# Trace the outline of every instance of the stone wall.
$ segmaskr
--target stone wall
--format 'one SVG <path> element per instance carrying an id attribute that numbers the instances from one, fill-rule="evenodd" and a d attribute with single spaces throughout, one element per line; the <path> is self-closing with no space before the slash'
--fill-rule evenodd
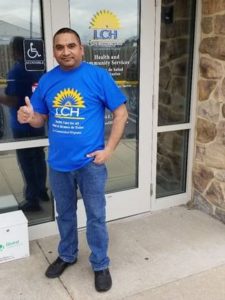
<path id="1" fill-rule="evenodd" d="M 197 122 L 196 123 L 196 147 L 193 174 L 193 200 L 195 205 L 209 214 L 225 222 L 225 0 L 202 0 L 202 31 L 199 51 L 200 51 L 199 79 L 198 84 Z"/>

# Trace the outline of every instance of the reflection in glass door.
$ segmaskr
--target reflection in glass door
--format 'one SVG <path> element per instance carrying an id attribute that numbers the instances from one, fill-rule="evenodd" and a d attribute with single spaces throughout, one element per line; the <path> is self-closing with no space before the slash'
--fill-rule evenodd
<path id="1" fill-rule="evenodd" d="M 161 11 L 160 60 L 159 81 L 158 104 L 157 153 L 156 195 L 157 198 L 186 193 L 187 166 L 189 135 L 191 127 L 190 120 L 191 92 L 193 55 L 193 46 L 195 15 L 195 0 L 177 0 L 168 2 L 162 0 Z"/>
<path id="2" fill-rule="evenodd" d="M 76 30 L 80 34 L 82 42 L 85 48 L 85 60 L 91 63 L 107 69 L 111 74 L 127 97 L 127 106 L 129 113 L 129 118 L 124 135 L 116 151 L 108 164 L 109 174 L 109 178 L 107 188 L 107 192 L 116 192 L 138 187 L 138 123 L 139 99 L 139 4 L 139 0 L 129 0 L 129 6 L 125 3 L 118 0 L 108 1 L 102 5 L 102 1 L 94 1 L 70 0 L 70 13 L 71 27 Z M 106 138 L 107 139 L 112 121 L 112 114 L 107 110 L 105 114 Z"/>
<path id="3" fill-rule="evenodd" d="M 13 210 L 22 209 L 26 215 L 30 225 L 42 223 L 53 219 L 53 208 L 50 199 L 50 192 L 48 183 L 46 159 L 47 153 L 47 149 L 42 142 L 46 136 L 45 128 L 36 129 L 26 124 L 21 125 L 17 120 L 17 111 L 24 103 L 25 96 L 31 97 L 32 94 L 40 78 L 45 71 L 43 44 L 42 9 L 41 0 L 24 0 L 19 2 L 15 0 L 9 0 L 5 2 L 1 0 L 0 9 L 0 105 L 0 213 L 8 212 Z M 37 44 L 42 45 L 42 49 L 38 49 Z M 39 143 L 34 144 L 36 139 L 40 139 Z"/>

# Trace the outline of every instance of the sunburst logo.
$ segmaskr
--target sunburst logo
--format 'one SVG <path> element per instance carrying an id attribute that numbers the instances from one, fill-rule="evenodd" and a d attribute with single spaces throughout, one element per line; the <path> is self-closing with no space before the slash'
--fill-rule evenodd
<path id="1" fill-rule="evenodd" d="M 61 91 L 56 95 L 53 101 L 53 107 L 57 108 L 56 109 L 56 112 L 55 117 L 60 118 L 83 119 L 84 118 L 80 118 L 80 110 L 81 108 L 85 108 L 85 106 L 83 98 L 80 93 L 76 90 L 68 88 Z"/>
<path id="2" fill-rule="evenodd" d="M 118 29 L 120 29 L 121 28 L 120 21 L 116 15 L 112 12 L 108 10 L 100 10 L 91 19 L 89 28 L 94 30 L 93 31 L 93 40 L 89 42 L 92 45 L 97 45 L 95 46 L 104 45 L 109 46 L 109 44 L 115 45 L 117 43 L 118 35 Z"/>
<path id="3" fill-rule="evenodd" d="M 65 107 L 63 106 L 72 107 L 85 107 L 83 99 L 79 92 L 76 91 L 76 90 L 68 88 L 69 89 L 65 89 L 59 92 L 54 99 L 53 103 L 53 107 Z"/>
<path id="4" fill-rule="evenodd" d="M 90 23 L 90 28 L 95 29 L 120 29 L 121 27 L 120 22 L 116 15 L 112 12 L 108 10 L 100 10 L 94 15 Z"/>

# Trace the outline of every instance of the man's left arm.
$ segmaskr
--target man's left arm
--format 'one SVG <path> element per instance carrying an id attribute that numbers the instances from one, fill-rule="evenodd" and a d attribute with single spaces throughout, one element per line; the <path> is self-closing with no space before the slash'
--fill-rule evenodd
<path id="1" fill-rule="evenodd" d="M 127 122 L 128 114 L 125 104 L 123 104 L 116 108 L 113 112 L 113 121 L 111 131 L 106 145 L 104 149 L 95 151 L 87 155 L 89 157 L 94 157 L 94 163 L 99 164 L 105 163 L 110 157 L 116 148 L 123 134 L 126 123 Z"/>

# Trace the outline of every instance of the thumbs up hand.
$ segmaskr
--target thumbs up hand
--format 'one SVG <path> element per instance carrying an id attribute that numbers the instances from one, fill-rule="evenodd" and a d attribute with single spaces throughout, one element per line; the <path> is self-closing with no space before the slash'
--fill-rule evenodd
<path id="1" fill-rule="evenodd" d="M 17 118 L 19 122 L 19 123 L 23 124 L 25 123 L 29 123 L 32 119 L 34 115 L 33 105 L 32 107 L 29 97 L 25 97 L 25 105 L 20 107 L 18 111 L 17 112 Z"/>

